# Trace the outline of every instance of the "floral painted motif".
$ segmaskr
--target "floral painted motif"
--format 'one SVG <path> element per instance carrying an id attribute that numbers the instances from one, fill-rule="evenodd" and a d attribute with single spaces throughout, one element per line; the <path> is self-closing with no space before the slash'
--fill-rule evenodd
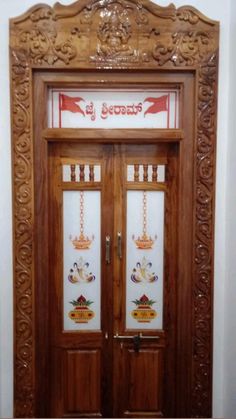
<path id="1" fill-rule="evenodd" d="M 136 263 L 136 267 L 133 270 L 131 276 L 131 280 L 136 283 L 152 283 L 157 281 L 158 280 L 158 276 L 153 272 L 151 272 L 152 263 L 148 261 L 145 257 L 143 257 L 141 263 L 139 262 Z"/>
<path id="2" fill-rule="evenodd" d="M 80 257 L 79 260 L 74 263 L 72 269 L 71 267 L 70 272 L 68 276 L 68 280 L 73 284 L 78 283 L 87 283 L 91 282 L 95 280 L 95 276 L 92 272 L 88 272 L 89 263 L 84 261 L 83 257 Z"/>
<path id="3" fill-rule="evenodd" d="M 157 314 L 156 310 L 153 309 L 152 306 L 157 301 L 151 300 L 144 294 L 139 300 L 137 299 L 133 301 L 132 301 L 137 307 L 136 309 L 131 312 L 132 317 L 140 323 L 150 323 L 155 317 L 156 319 Z"/>
<path id="4" fill-rule="evenodd" d="M 95 314 L 89 307 L 92 303 L 93 305 L 93 301 L 87 300 L 86 299 L 83 295 L 80 295 L 77 300 L 70 301 L 70 304 L 75 308 L 68 313 L 69 318 L 75 322 L 76 323 L 88 323 L 88 321 L 92 319 L 95 315 Z"/>

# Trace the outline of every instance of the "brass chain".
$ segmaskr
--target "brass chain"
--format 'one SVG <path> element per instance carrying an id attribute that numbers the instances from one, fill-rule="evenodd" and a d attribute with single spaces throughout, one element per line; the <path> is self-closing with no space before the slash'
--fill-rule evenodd
<path id="1" fill-rule="evenodd" d="M 147 198 L 146 191 L 143 191 L 143 236 L 146 237 L 147 229 Z"/>
<path id="2" fill-rule="evenodd" d="M 84 230 L 84 192 L 82 191 L 80 191 L 80 235 L 83 236 Z"/>

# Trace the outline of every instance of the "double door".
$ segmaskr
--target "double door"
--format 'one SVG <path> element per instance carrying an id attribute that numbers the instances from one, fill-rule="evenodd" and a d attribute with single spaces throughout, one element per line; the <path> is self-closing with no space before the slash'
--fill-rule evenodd
<path id="1" fill-rule="evenodd" d="M 175 415 L 176 359 L 176 295 L 177 273 L 177 198 L 178 180 L 177 171 L 178 149 L 176 145 L 163 143 L 142 145 L 83 144 L 63 142 L 50 144 L 49 166 L 50 180 L 49 194 L 50 214 L 50 244 L 49 319 L 50 323 L 49 416 L 57 417 L 170 417 Z"/>

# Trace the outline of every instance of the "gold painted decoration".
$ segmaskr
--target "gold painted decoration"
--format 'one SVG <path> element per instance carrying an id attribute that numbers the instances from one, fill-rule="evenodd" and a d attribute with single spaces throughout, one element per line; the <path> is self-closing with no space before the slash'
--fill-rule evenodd
<path id="1" fill-rule="evenodd" d="M 135 239 L 135 235 L 132 236 L 132 240 L 133 239 L 135 243 L 137 248 L 140 249 L 144 250 L 151 249 L 153 246 L 157 238 L 157 235 L 153 236 L 155 237 L 153 238 L 147 234 L 147 195 L 146 191 L 143 191 L 143 233 L 141 237 L 139 235 L 137 239 Z"/>
<path id="2" fill-rule="evenodd" d="M 140 323 L 150 323 L 158 315 L 156 310 L 152 308 L 152 305 L 157 302 L 153 300 L 151 300 L 144 294 L 139 300 L 135 299 L 137 300 L 131 301 L 138 307 L 131 312 L 132 317 Z"/>
<path id="3" fill-rule="evenodd" d="M 94 302 L 86 299 L 82 294 L 77 300 L 70 301 L 70 304 L 75 308 L 68 313 L 69 318 L 75 322 L 76 323 L 88 323 L 95 315 L 94 311 L 93 311 L 88 307 Z"/>
<path id="4" fill-rule="evenodd" d="M 135 283 L 152 283 L 157 281 L 158 280 L 158 276 L 153 272 L 151 272 L 152 263 L 148 261 L 145 257 L 143 257 L 141 262 L 137 262 L 135 267 L 132 272 L 131 276 L 131 280 Z"/>
<path id="5" fill-rule="evenodd" d="M 84 234 L 84 191 L 80 191 L 80 233 L 79 237 L 75 236 L 74 238 L 71 236 L 69 237 L 75 249 L 80 250 L 84 250 L 89 249 L 94 239 L 94 235 L 90 236 L 92 237 L 90 238 Z"/>
<path id="6" fill-rule="evenodd" d="M 83 257 L 80 257 L 79 260 L 74 263 L 72 269 L 71 267 L 70 272 L 68 276 L 68 280 L 73 284 L 78 283 L 89 283 L 95 280 L 95 276 L 92 272 L 88 272 L 89 263 L 84 260 Z"/>

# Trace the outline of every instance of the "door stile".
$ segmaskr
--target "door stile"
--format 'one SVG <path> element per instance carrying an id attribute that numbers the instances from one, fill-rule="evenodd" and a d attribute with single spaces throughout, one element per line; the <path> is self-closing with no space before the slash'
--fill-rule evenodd
<path id="1" fill-rule="evenodd" d="M 102 360 L 103 368 L 102 391 L 102 397 L 103 417 L 112 417 L 112 406 L 113 384 L 112 374 L 113 364 L 113 290 L 114 238 L 113 234 L 114 224 L 114 179 L 113 174 L 114 170 L 113 147 L 112 145 L 104 145 L 103 148 L 104 155 L 102 169 L 102 177 L 104 180 L 102 183 L 102 215 L 101 226 L 102 248 L 102 269 L 101 276 L 102 280 L 101 287 L 101 302 L 102 318 L 101 325 L 103 337 L 103 343 Z M 107 258 L 106 241 L 109 237 L 110 241 L 110 263 Z"/>
<path id="2" fill-rule="evenodd" d="M 120 376 L 122 369 L 122 357 L 121 359 L 122 345 L 114 337 L 117 334 L 121 334 L 123 329 L 122 326 L 123 326 L 122 322 L 124 317 L 123 308 L 123 298 L 125 292 L 124 283 L 124 269 L 123 264 L 125 248 L 124 241 L 124 235 L 125 231 L 124 226 L 124 207 L 123 209 L 124 196 L 123 179 L 122 175 L 124 164 L 123 159 L 122 146 L 118 145 L 114 145 L 114 201 L 116 204 L 114 207 L 114 231 L 113 235 L 114 239 L 114 277 L 113 281 L 114 291 L 114 311 L 113 322 L 114 320 L 113 328 L 113 357 L 114 361 L 113 368 L 113 417 L 120 417 L 122 402 L 122 395 L 123 391 L 122 387 L 124 383 Z"/>
<path id="3" fill-rule="evenodd" d="M 50 178 L 49 187 L 49 241 L 49 279 L 48 287 L 49 301 L 55 298 L 54 302 L 49 309 L 49 314 L 50 343 L 49 358 L 50 371 L 49 378 L 49 415 L 54 411 L 56 415 L 63 411 L 63 404 L 62 389 L 60 385 L 60 378 L 63 371 L 59 350 L 56 346 L 58 336 L 58 328 L 61 326 L 58 318 L 58 311 L 60 306 L 61 282 L 59 282 L 59 289 L 56 285 L 54 278 L 58 278 L 62 277 L 62 268 L 60 263 L 54 265 L 53 261 L 57 260 L 62 260 L 62 248 L 61 244 L 62 240 L 62 234 L 60 218 L 61 218 L 61 198 L 59 188 L 60 183 L 61 185 L 60 160 L 56 153 L 56 147 L 50 147 L 49 152 L 49 180 Z M 52 392 L 52 387 L 54 394 L 62 396 L 60 397 L 53 397 Z"/>
<path id="4" fill-rule="evenodd" d="M 164 251 L 164 273 L 165 283 L 163 299 L 165 309 L 163 313 L 164 328 L 166 333 L 166 346 L 164 363 L 165 367 L 165 371 L 163 377 L 163 410 L 166 417 L 174 417 L 176 409 L 176 364 L 177 360 L 176 353 L 172 348 L 176 348 L 177 306 L 178 261 L 177 258 L 178 252 L 177 248 L 178 236 L 178 226 L 177 222 L 178 212 L 178 144 L 171 147 L 168 157 L 166 172 L 166 181 L 167 185 L 165 195 L 165 219 L 164 226 L 165 230 Z"/>

